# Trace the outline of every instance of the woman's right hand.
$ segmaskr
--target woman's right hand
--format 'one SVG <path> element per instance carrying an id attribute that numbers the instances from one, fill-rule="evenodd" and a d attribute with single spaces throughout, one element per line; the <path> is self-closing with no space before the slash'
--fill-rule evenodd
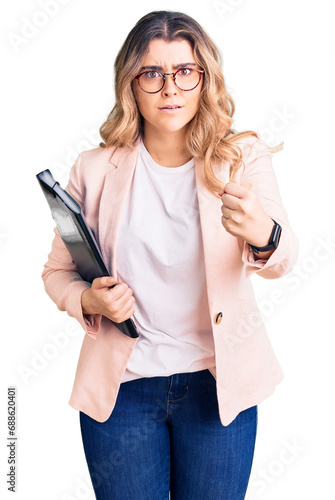
<path id="1" fill-rule="evenodd" d="M 90 288 L 85 289 L 81 296 L 81 300 L 82 310 L 84 314 L 100 314 L 108 318 L 117 323 L 120 323 L 131 317 L 135 311 L 134 304 L 135 300 L 132 294 L 133 293 L 126 283 L 116 282 L 116 277 L 104 277 L 94 279 Z M 117 285 L 110 289 L 111 285 Z"/>

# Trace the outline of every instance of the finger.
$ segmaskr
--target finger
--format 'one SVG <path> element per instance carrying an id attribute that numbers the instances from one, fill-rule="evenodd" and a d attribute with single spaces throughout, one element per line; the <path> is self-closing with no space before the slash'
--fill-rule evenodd
<path id="1" fill-rule="evenodd" d="M 108 290 L 108 294 L 111 294 L 111 298 L 113 301 L 117 301 L 121 299 L 122 299 L 122 305 L 125 300 L 126 300 L 132 295 L 132 291 L 128 286 L 126 283 L 120 282 L 117 286 L 110 290 Z"/>
<path id="2" fill-rule="evenodd" d="M 134 307 L 135 299 L 133 296 L 126 293 L 118 299 L 113 301 L 113 307 L 117 310 L 121 317 Z"/>
<path id="3" fill-rule="evenodd" d="M 103 288 L 116 284 L 116 278 L 114 277 L 105 276 L 100 278 L 95 278 L 92 283 L 92 288 L 96 289 Z"/>
<path id="4" fill-rule="evenodd" d="M 240 198 L 237 198 L 237 197 L 230 194 L 228 194 L 224 193 L 221 198 L 223 205 L 223 206 L 228 208 L 232 210 L 236 210 L 239 209 L 240 205 L 240 201 L 239 203 Z"/>
<path id="5" fill-rule="evenodd" d="M 231 219 L 233 213 L 235 213 L 235 211 L 233 211 L 230 209 L 226 207 L 222 206 L 221 209 L 222 215 L 226 220 Z"/>
<path id="6" fill-rule="evenodd" d="M 233 182 L 228 182 L 230 183 L 227 183 L 224 189 L 224 193 L 229 194 L 236 197 L 241 199 L 245 197 L 250 193 L 249 189 L 238 184 Z"/>
<path id="7" fill-rule="evenodd" d="M 132 304 L 129 308 L 125 308 L 118 312 L 118 318 L 117 322 L 119 322 L 124 321 L 128 319 L 134 314 L 135 314 L 135 307 L 132 306 Z"/>
<path id="8" fill-rule="evenodd" d="M 132 295 L 128 300 L 127 299 L 123 305 L 122 303 L 122 313 L 125 314 L 129 311 L 134 308 L 135 300 L 135 299 Z M 121 298 L 120 301 L 122 300 Z"/>
<path id="9" fill-rule="evenodd" d="M 135 307 L 131 307 L 127 313 L 125 314 L 125 318 L 128 319 L 136 312 Z"/>

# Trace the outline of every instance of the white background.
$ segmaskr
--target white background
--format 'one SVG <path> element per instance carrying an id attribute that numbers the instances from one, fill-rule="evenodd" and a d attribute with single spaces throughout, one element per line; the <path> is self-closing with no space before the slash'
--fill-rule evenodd
<path id="1" fill-rule="evenodd" d="M 56 348 L 52 336 L 78 323 L 59 310 L 44 291 L 41 273 L 51 247 L 54 224 L 35 175 L 48 167 L 65 187 L 71 166 L 80 151 L 97 147 L 97 131 L 113 106 L 113 65 L 115 57 L 128 32 L 142 15 L 153 10 L 181 10 L 197 19 L 216 42 L 223 54 L 223 73 L 236 105 L 234 127 L 238 130 L 256 130 L 271 145 L 284 141 L 284 149 L 272 157 L 284 205 L 300 244 L 300 257 L 290 276 L 268 281 L 255 275 L 252 279 L 271 342 L 286 377 L 269 399 L 260 404 L 256 449 L 247 498 L 273 500 L 304 498 L 333 498 L 334 493 L 334 339 L 334 263 L 335 259 L 334 186 L 334 39 L 332 3 L 326 0 L 312 1 L 227 0 L 214 2 L 174 1 L 115 2 L 104 0 L 70 0 L 54 1 L 53 14 L 43 14 L 47 0 L 6 2 L 1 15 L 1 219 L 0 223 L 2 376 L 1 381 L 1 480 L 1 497 L 13 498 L 7 491 L 7 386 L 17 386 L 17 499 L 52 500 L 94 499 L 81 441 L 78 412 L 68 405 L 84 331 L 80 327 L 63 348 Z M 54 345 L 54 359 L 43 356 Z"/>

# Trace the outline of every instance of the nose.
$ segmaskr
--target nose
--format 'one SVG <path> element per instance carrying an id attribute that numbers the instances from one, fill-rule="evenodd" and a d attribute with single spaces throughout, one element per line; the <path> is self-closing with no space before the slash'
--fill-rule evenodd
<path id="1" fill-rule="evenodd" d="M 177 88 L 174 82 L 172 75 L 167 75 L 169 76 L 165 76 L 165 84 L 162 90 L 163 94 L 167 96 L 167 95 L 176 94 L 177 92 Z"/>

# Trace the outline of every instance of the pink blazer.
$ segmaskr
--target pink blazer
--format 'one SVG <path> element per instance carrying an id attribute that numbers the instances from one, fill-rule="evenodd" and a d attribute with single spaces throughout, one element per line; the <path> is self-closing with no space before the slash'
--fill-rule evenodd
<path id="1" fill-rule="evenodd" d="M 211 371 L 216 380 L 217 394 L 220 418 L 224 426 L 232 422 L 239 412 L 261 402 L 273 392 L 275 387 L 284 377 L 267 335 L 253 292 L 250 277 L 254 272 L 267 279 L 275 279 L 287 274 L 293 267 L 298 257 L 298 243 L 289 223 L 287 214 L 282 204 L 272 165 L 272 155 L 263 141 L 250 136 L 240 141 L 245 167 L 240 169 L 234 181 L 251 188 L 259 198 L 265 211 L 283 227 L 279 245 L 268 260 L 255 260 L 247 243 L 229 234 L 221 224 L 221 199 L 212 195 L 205 186 L 202 160 L 197 159 L 195 165 L 196 185 L 199 205 L 210 318 L 215 347 L 216 369 Z M 91 284 L 82 280 L 56 228 L 51 251 L 42 273 L 45 289 L 60 310 L 77 319 L 85 331 L 69 405 L 100 422 L 106 421 L 113 410 L 126 366 L 137 341 L 122 334 L 109 319 L 100 315 L 82 315 L 81 294 Z M 116 276 L 117 268 L 116 250 L 119 224 L 137 160 L 139 141 L 134 148 L 98 148 L 80 153 L 70 172 L 69 182 L 66 188 L 81 206 L 83 213 L 97 240 L 109 272 Z M 224 182 L 229 180 L 229 162 L 222 162 L 212 166 L 216 176 Z"/>

